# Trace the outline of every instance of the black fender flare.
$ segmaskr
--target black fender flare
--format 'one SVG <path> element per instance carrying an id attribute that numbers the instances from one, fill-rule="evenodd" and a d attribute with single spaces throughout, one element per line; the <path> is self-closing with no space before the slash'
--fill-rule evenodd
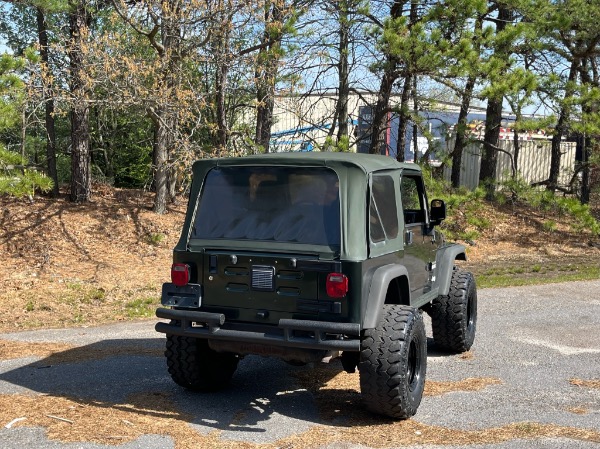
<path id="1" fill-rule="evenodd" d="M 437 275 L 438 295 L 447 295 L 449 291 L 455 260 L 467 260 L 465 246 L 458 244 L 451 244 L 439 249 L 437 252 L 436 260 L 437 268 Z"/>
<path id="2" fill-rule="evenodd" d="M 394 279 L 400 277 L 406 277 L 406 282 L 409 282 L 408 273 L 407 269 L 402 265 L 394 264 L 390 264 L 379 267 L 372 276 L 368 295 L 364 310 L 363 322 L 361 328 L 364 329 L 371 329 L 376 327 L 382 317 L 385 300 L 389 284 Z M 408 298 L 408 304 L 410 304 L 410 298 Z M 408 290 L 410 296 L 410 287 Z"/>

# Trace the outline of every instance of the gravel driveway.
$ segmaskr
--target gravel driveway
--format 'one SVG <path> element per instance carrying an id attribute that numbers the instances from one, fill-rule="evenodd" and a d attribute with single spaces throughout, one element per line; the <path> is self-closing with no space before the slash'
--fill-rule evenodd
<path id="1" fill-rule="evenodd" d="M 479 291 L 478 333 L 472 351 L 463 356 L 439 354 L 430 340 L 427 378 L 431 385 L 448 388 L 441 393 L 425 396 L 414 419 L 397 424 L 368 414 L 361 409 L 359 394 L 352 388 L 358 375 L 342 374 L 338 363 L 315 371 L 260 357 L 248 357 L 241 362 L 230 390 L 213 394 L 193 394 L 179 388 L 170 381 L 162 355 L 163 337 L 153 331 L 153 321 L 96 327 L 0 334 L 5 349 L 15 346 L 17 357 L 5 355 L 0 362 L 0 448 L 107 448 L 119 443 L 121 448 L 238 447 L 244 441 L 249 449 L 263 444 L 267 447 L 347 449 L 375 447 L 462 448 L 600 448 L 600 281 L 595 281 Z M 462 386 L 471 383 L 479 386 L 472 391 Z"/>

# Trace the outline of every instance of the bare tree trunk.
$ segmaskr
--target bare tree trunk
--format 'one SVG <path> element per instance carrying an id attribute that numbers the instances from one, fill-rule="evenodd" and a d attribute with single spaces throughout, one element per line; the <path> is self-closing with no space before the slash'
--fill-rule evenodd
<path id="1" fill-rule="evenodd" d="M 387 54 L 386 61 L 376 103 L 373 110 L 371 128 L 371 141 L 369 151 L 372 154 L 380 154 L 382 146 L 386 144 L 385 137 L 387 129 L 389 125 L 386 120 L 389 109 L 389 101 L 393 85 L 400 74 L 398 71 L 398 58 L 391 54 Z M 395 0 L 390 10 L 390 17 L 394 19 L 402 16 L 405 1 L 401 1 Z"/>
<path id="2" fill-rule="evenodd" d="M 454 148 L 452 155 L 452 166 L 451 179 L 452 187 L 456 188 L 460 188 L 460 179 L 462 163 L 462 156 L 468 140 L 467 129 L 467 118 L 475 83 L 475 77 L 472 76 L 468 78 L 463 95 L 456 130 L 456 136 Z"/>
<path id="3" fill-rule="evenodd" d="M 457 124 L 455 144 L 452 154 L 452 166 L 451 179 L 452 187 L 456 188 L 460 188 L 460 179 L 462 163 L 462 157 L 468 140 L 467 129 L 467 119 L 471 101 L 473 96 L 474 87 L 477 80 L 476 76 L 472 74 L 468 77 L 463 93 L 459 115 Z M 474 40 L 474 46 L 477 52 L 480 48 L 480 45 L 478 33 L 480 33 L 483 25 L 483 17 L 478 17 L 475 23 L 474 28 L 475 35 Z"/>
<path id="4" fill-rule="evenodd" d="M 417 85 L 417 76 L 415 75 L 412 80 L 411 93 L 413 104 L 412 116 L 413 120 L 412 140 L 413 146 L 414 158 L 414 162 L 417 163 L 419 159 L 418 158 L 418 125 L 417 121 L 418 113 Z M 423 163 L 425 163 L 427 159 L 423 158 Z"/>
<path id="5" fill-rule="evenodd" d="M 590 200 L 590 160 L 592 153 L 593 139 L 585 133 L 583 137 L 582 160 L 582 180 L 580 200 L 581 204 L 589 204 Z M 598 76 L 598 71 L 593 58 L 589 58 L 584 60 L 579 69 L 582 83 L 585 83 L 597 88 L 600 83 Z M 583 112 L 589 116 L 597 114 L 600 108 L 598 103 L 584 105 Z M 592 70 L 593 77 L 589 75 Z"/>
<path id="6" fill-rule="evenodd" d="M 175 145 L 176 135 L 179 124 L 179 117 L 177 112 L 170 110 L 170 112 L 166 119 L 168 124 L 167 149 L 167 168 L 168 172 L 167 177 L 167 181 L 168 199 L 170 203 L 175 203 L 177 194 L 178 173 L 176 157 L 177 157 Z"/>
<path id="7" fill-rule="evenodd" d="M 513 178 L 517 177 L 520 152 L 520 142 L 518 138 L 518 132 L 516 128 L 513 133 L 513 140 L 514 150 L 512 170 L 512 176 Z M 515 120 L 518 124 L 522 118 L 521 113 L 519 107 L 519 111 L 517 111 Z"/>
<path id="8" fill-rule="evenodd" d="M 339 57 L 338 66 L 338 75 L 339 79 L 338 90 L 338 100 L 336 106 L 336 114 L 338 127 L 337 138 L 338 142 L 348 137 L 348 110 L 349 88 L 349 66 L 348 62 L 349 48 L 349 5 L 347 0 L 341 0 L 337 5 L 339 16 L 339 40 L 338 53 Z"/>
<path id="9" fill-rule="evenodd" d="M 215 86 L 216 112 L 217 128 L 216 145 L 220 152 L 226 150 L 228 139 L 228 130 L 226 116 L 226 96 L 225 92 L 226 88 L 228 68 L 226 62 L 224 62 L 218 66 L 216 71 Z"/>
<path id="10" fill-rule="evenodd" d="M 172 109 L 170 97 L 176 95 L 180 83 L 179 76 L 180 54 L 181 50 L 180 31 L 178 23 L 179 9 L 179 3 L 173 0 L 165 0 L 161 3 L 162 13 L 161 48 L 158 52 L 159 56 L 163 61 L 163 65 L 160 83 L 160 102 L 155 111 L 151 111 L 151 116 L 153 120 L 155 129 L 153 147 L 153 164 L 155 195 L 153 211 L 161 215 L 167 211 L 167 203 L 175 200 L 176 173 L 173 172 L 175 154 L 174 145 L 176 129 L 178 122 L 177 111 Z"/>
<path id="11" fill-rule="evenodd" d="M 279 0 L 277 0 L 266 8 L 264 18 L 265 26 L 265 30 L 262 37 L 262 45 L 259 51 L 259 55 L 257 67 L 255 73 L 255 77 L 257 85 L 257 119 L 255 137 L 255 143 L 261 146 L 266 152 L 270 151 L 271 130 L 273 123 L 273 116 L 275 89 L 277 78 L 279 61 L 280 57 L 279 53 L 281 45 L 281 32 L 276 36 L 271 29 L 273 28 L 277 30 L 283 26 L 282 22 L 283 18 L 283 3 Z"/>
<path id="12" fill-rule="evenodd" d="M 263 148 L 267 154 L 270 150 L 270 138 L 271 132 L 270 132 L 272 117 L 270 113 L 270 102 L 268 97 L 269 95 L 266 86 L 262 85 L 257 88 L 257 113 L 255 135 L 255 143 Z"/>
<path id="13" fill-rule="evenodd" d="M 71 91 L 74 101 L 71 110 L 71 184 L 70 199 L 74 202 L 88 202 L 91 196 L 90 144 L 89 121 L 89 107 L 86 100 L 86 89 L 84 75 L 84 58 L 82 48 L 87 30 L 88 20 L 85 4 L 82 0 L 73 5 L 69 16 L 70 30 L 70 37 L 69 54 L 71 74 Z"/>
<path id="14" fill-rule="evenodd" d="M 169 130 L 167 130 L 165 124 L 162 120 L 163 114 L 158 110 L 154 120 L 153 163 L 153 175 L 155 191 L 155 195 L 153 211 L 159 214 L 163 214 L 167 211 L 168 189 L 168 170 L 167 166 L 168 156 L 168 134 Z"/>
<path id="15" fill-rule="evenodd" d="M 406 131 L 408 126 L 408 122 L 410 118 L 409 107 L 410 94 L 413 87 L 413 80 L 416 75 L 412 70 L 412 60 L 408 61 L 405 61 L 404 80 L 403 88 L 401 96 L 401 100 L 399 116 L 399 122 L 397 146 L 397 160 L 401 162 L 405 161 L 405 153 L 407 141 L 406 138 Z M 418 17 L 418 13 L 417 9 L 418 5 L 418 0 L 411 0 L 408 27 L 410 31 L 416 22 Z M 416 163 L 417 154 L 415 154 L 414 159 Z"/>
<path id="16" fill-rule="evenodd" d="M 167 101 L 163 101 L 155 111 L 151 111 L 150 115 L 153 120 L 154 124 L 153 159 L 153 173 L 155 193 L 153 212 L 160 214 L 164 214 L 167 210 L 167 204 L 169 200 L 173 201 L 175 194 L 174 183 L 171 181 L 174 176 L 171 172 L 170 161 L 173 151 L 174 133 L 175 132 L 176 120 L 175 112 L 172 111 Z M 163 79 L 164 93 L 175 92 L 175 79 L 168 72 Z"/>
<path id="17" fill-rule="evenodd" d="M 486 112 L 486 121 L 484 137 L 484 144 L 479 177 L 479 183 L 485 185 L 486 189 L 486 199 L 492 200 L 495 193 L 497 158 L 498 154 L 496 149 L 498 142 L 502 117 L 503 94 L 498 98 L 488 98 L 488 102 Z M 504 4 L 497 3 L 498 7 L 498 15 L 496 23 L 496 33 L 497 35 L 504 31 L 512 16 L 512 11 Z M 513 49 L 507 43 L 503 43 L 496 49 L 495 56 L 498 58 L 504 58 L 508 59 Z M 501 74 L 506 73 L 506 67 L 500 69 Z"/>
<path id="18" fill-rule="evenodd" d="M 178 172 L 175 164 L 171 161 L 169 165 L 168 174 L 168 199 L 170 203 L 175 203 L 177 199 Z"/>
<path id="19" fill-rule="evenodd" d="M 46 152 L 46 156 L 48 175 L 53 181 L 52 197 L 57 197 L 59 193 L 58 176 L 56 162 L 56 137 L 54 115 L 54 100 L 51 92 L 50 83 L 49 52 L 47 26 L 43 10 L 37 6 L 36 10 L 38 34 L 38 39 L 40 47 L 40 54 L 42 67 L 42 74 L 43 96 L 45 103 Z"/>
<path id="20" fill-rule="evenodd" d="M 371 142 L 369 152 L 372 154 L 380 154 L 382 146 L 386 144 L 385 139 L 386 130 L 389 125 L 386 120 L 388 110 L 392 87 L 398 76 L 395 69 L 396 59 L 392 57 L 388 57 L 388 66 L 387 66 L 382 79 L 375 107 L 373 111 L 373 118 L 371 126 Z"/>
<path id="21" fill-rule="evenodd" d="M 582 156 L 582 180 L 581 193 L 580 200 L 581 204 L 589 204 L 590 200 L 590 165 L 589 161 L 592 153 L 592 140 L 589 136 L 585 135 L 584 138 Z"/>
<path id="22" fill-rule="evenodd" d="M 152 156 L 153 162 L 152 166 L 153 180 L 153 185 L 155 192 L 153 211 L 158 214 L 164 214 L 167 209 L 167 203 L 169 199 L 169 169 L 168 165 L 169 159 L 169 153 L 171 145 L 170 133 L 172 132 L 168 125 L 168 112 L 164 110 L 164 106 L 159 106 L 156 111 L 151 111 L 150 114 L 154 124 L 154 130 L 153 151 Z"/>
<path id="23" fill-rule="evenodd" d="M 561 143 L 562 139 L 566 134 L 568 130 L 568 124 L 571 108 L 567 101 L 563 101 L 554 134 L 552 138 L 551 149 L 551 155 L 550 170 L 547 188 L 548 190 L 555 191 L 558 186 L 558 181 L 560 172 L 561 156 Z M 564 100 L 569 99 L 573 94 L 573 90 L 572 83 L 575 81 L 580 63 L 579 58 L 574 58 L 571 64 L 567 85 L 565 92 Z"/>
<path id="24" fill-rule="evenodd" d="M 489 99 L 486 110 L 486 119 L 483 151 L 479 176 L 479 182 L 484 184 L 486 188 L 486 198 L 489 200 L 493 199 L 495 190 L 497 160 L 498 154 L 495 148 L 498 144 L 502 115 L 502 98 L 498 99 Z"/>
<path id="25" fill-rule="evenodd" d="M 401 97 L 397 143 L 397 149 L 396 147 L 397 154 L 396 159 L 400 162 L 405 162 L 405 153 L 407 140 L 406 139 L 406 133 L 408 126 L 408 122 L 410 115 L 408 112 L 408 106 L 410 94 L 412 76 L 409 74 L 405 76 Z"/>

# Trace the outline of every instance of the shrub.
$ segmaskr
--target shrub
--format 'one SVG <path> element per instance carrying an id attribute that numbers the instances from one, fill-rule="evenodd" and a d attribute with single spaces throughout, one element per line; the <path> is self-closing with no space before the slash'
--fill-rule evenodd
<path id="1" fill-rule="evenodd" d="M 32 197 L 36 190 L 44 192 L 50 191 L 53 186 L 52 180 L 43 174 L 34 170 L 24 168 L 28 163 L 19 154 L 12 152 L 0 147 L 0 194 L 4 194 L 20 198 L 28 196 Z"/>

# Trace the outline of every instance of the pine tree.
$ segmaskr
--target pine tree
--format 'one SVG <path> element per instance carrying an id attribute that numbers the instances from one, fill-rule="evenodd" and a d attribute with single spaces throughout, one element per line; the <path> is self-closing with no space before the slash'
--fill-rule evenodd
<path id="1" fill-rule="evenodd" d="M 36 190 L 45 191 L 52 189 L 53 181 L 44 175 L 29 167 L 28 161 L 21 155 L 13 151 L 7 150 L 4 145 L 0 142 L 0 193 L 18 197 L 28 196 L 32 198 Z M 20 109 L 24 107 L 25 90 L 25 84 L 22 79 L 21 75 L 27 59 L 4 54 L 0 58 L 0 133 L 10 128 L 21 125 L 21 116 Z"/>

